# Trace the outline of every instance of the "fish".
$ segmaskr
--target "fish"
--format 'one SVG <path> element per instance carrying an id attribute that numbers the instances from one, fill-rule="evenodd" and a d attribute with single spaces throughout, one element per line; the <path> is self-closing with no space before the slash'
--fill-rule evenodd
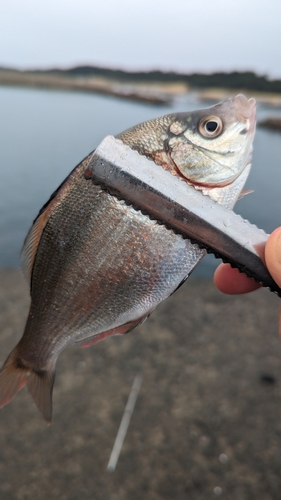
<path id="1" fill-rule="evenodd" d="M 93 151 L 74 169 L 41 209 L 26 237 L 21 254 L 22 269 L 30 285 L 31 304 L 23 335 L 0 370 L 0 408 L 10 402 L 19 390 L 26 385 L 37 407 L 49 424 L 52 418 L 52 395 L 58 356 L 69 344 L 87 347 L 112 335 L 127 333 L 143 322 L 163 300 L 167 298 L 184 283 L 206 252 L 195 243 L 175 232 L 92 180 Z M 139 124 L 117 135 L 116 140 L 151 160 L 151 169 L 155 163 L 230 210 L 241 194 L 250 170 L 256 119 L 256 101 L 240 94 L 210 107 L 190 112 L 174 113 Z"/>

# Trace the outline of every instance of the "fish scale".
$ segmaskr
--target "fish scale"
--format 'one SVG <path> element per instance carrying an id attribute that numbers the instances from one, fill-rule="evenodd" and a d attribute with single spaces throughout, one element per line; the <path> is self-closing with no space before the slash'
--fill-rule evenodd
<path id="1" fill-rule="evenodd" d="M 156 306 L 176 290 L 187 278 L 206 252 L 197 245 L 122 199 L 104 185 L 95 184 L 91 169 L 96 156 L 92 152 L 69 176 L 44 206 L 27 236 L 22 253 L 23 268 L 31 286 L 31 305 L 23 337 L 8 358 L 0 372 L 0 406 L 6 405 L 26 383 L 37 406 L 47 421 L 51 421 L 52 407 L 52 392 L 58 355 L 69 344 L 82 343 L 88 345 L 113 334 L 127 333 L 152 313 Z M 248 175 L 255 121 L 254 102 L 240 95 L 205 110 L 170 115 L 146 122 L 118 135 L 118 141 L 150 159 L 152 172 L 156 164 L 178 177 L 222 205 L 232 208 L 240 193 Z M 218 126 L 211 137 L 204 124 L 209 119 Z"/>
<path id="2" fill-rule="evenodd" d="M 52 287 L 52 304 L 59 303 L 61 311 L 67 298 L 68 310 L 61 313 L 51 308 L 48 316 L 44 316 L 43 322 L 37 311 L 48 308 L 50 298 L 43 287 L 33 301 L 33 313 L 30 321 L 27 325 L 27 331 L 44 330 L 49 322 L 53 324 L 60 343 L 68 342 L 74 328 L 77 332 L 77 338 L 82 338 L 120 325 L 120 292 L 122 292 L 122 309 L 125 300 L 126 314 L 126 321 L 135 320 L 137 314 L 142 314 L 144 305 L 148 309 L 155 307 L 163 295 L 168 296 L 189 271 L 188 251 L 182 237 L 173 233 L 144 215 L 92 184 L 86 185 L 83 176 L 77 184 L 77 189 L 80 194 L 79 201 L 83 206 L 83 213 L 77 201 L 77 193 L 72 192 L 63 209 L 67 215 L 68 225 L 71 229 L 68 236 L 64 230 L 64 243 L 66 248 L 71 243 L 66 266 L 57 256 L 51 272 L 48 265 L 42 266 L 41 261 L 46 249 L 53 245 L 52 254 L 57 255 L 61 249 L 60 239 L 57 219 L 62 220 L 60 209 L 51 217 L 43 234 L 34 266 L 33 280 L 46 283 L 47 287 Z M 73 280 L 73 261 L 76 261 L 75 291 L 70 300 L 66 293 L 69 288 L 69 279 Z M 134 259 L 130 264 L 128 250 L 134 253 Z M 46 343 L 44 355 L 49 359 Z M 127 289 L 126 297 L 123 289 L 125 281 Z M 87 220 L 87 235 L 83 227 Z M 80 225 L 82 229 L 83 237 L 78 233 Z M 57 293 L 54 281 L 59 284 Z M 129 248 L 133 240 L 134 248 Z M 122 271 L 126 262 L 126 272 Z M 72 223 L 75 218 L 75 231 Z M 123 252 L 125 259 L 119 257 Z M 65 253 L 61 253 L 62 260 Z M 80 259 L 83 251 L 83 260 Z M 108 314 L 109 303 L 111 308 Z M 83 319 L 80 317 L 83 310 Z"/>

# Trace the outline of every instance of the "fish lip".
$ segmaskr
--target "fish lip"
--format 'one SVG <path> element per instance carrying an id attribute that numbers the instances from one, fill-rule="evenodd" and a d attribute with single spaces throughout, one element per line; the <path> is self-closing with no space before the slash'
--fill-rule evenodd
<path id="1" fill-rule="evenodd" d="M 248 99 L 242 94 L 238 94 L 233 100 L 234 107 L 236 111 L 236 118 L 241 122 L 245 123 L 245 119 L 249 124 L 248 131 L 249 133 L 255 129 L 256 115 L 256 100 L 253 98 Z"/>
<path id="2" fill-rule="evenodd" d="M 247 99 L 243 94 L 238 94 L 234 99 L 233 98 L 234 106 L 242 113 L 244 117 L 249 118 L 252 112 L 256 107 L 256 100 L 253 98 Z"/>

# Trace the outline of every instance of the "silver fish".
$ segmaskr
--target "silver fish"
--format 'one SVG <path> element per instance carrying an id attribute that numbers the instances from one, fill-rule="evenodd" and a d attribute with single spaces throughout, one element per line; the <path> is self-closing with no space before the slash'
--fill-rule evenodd
<path id="1" fill-rule="evenodd" d="M 0 408 L 8 403 L 25 384 L 44 418 L 50 423 L 52 412 L 52 392 L 58 355 L 69 344 L 89 345 L 114 334 L 124 334 L 145 320 L 159 304 L 181 285 L 204 255 L 205 251 L 108 192 L 102 186 L 93 184 L 91 167 L 95 157 L 92 153 L 78 165 L 41 210 L 26 238 L 22 252 L 22 266 L 31 288 L 31 305 L 23 336 L 6 361 L 0 372 Z M 154 162 L 226 207 L 231 209 L 240 195 L 249 172 L 255 125 L 255 101 L 239 95 L 214 106 L 194 112 L 172 114 L 143 123 L 118 135 L 117 139 L 151 160 L 151 169 Z"/>

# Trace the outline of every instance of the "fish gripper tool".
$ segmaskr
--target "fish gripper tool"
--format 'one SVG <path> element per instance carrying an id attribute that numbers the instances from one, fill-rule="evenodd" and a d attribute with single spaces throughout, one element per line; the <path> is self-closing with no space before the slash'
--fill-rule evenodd
<path id="1" fill-rule="evenodd" d="M 96 149 L 87 167 L 87 171 L 90 171 L 93 182 L 100 185 L 110 193 L 118 197 L 162 224 L 189 239 L 217 257 L 237 268 L 263 286 L 267 287 L 281 298 L 281 290 L 270 274 L 264 262 L 264 247 L 269 235 L 231 210 L 225 208 L 169 172 L 112 136 L 107 136 Z"/>

